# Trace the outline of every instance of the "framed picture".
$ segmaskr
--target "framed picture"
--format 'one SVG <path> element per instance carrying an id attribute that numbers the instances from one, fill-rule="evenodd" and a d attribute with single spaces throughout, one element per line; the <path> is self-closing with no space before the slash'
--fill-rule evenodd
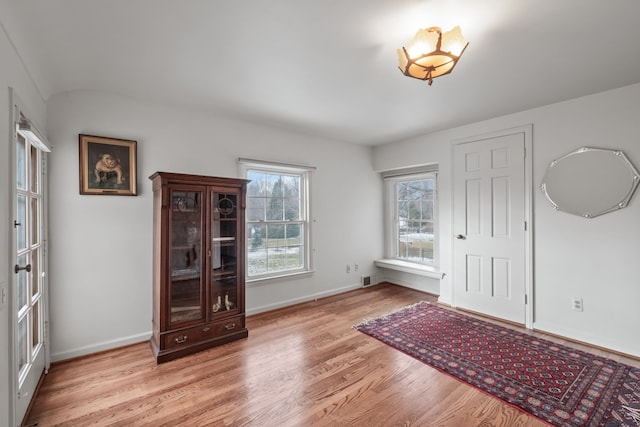
<path id="1" fill-rule="evenodd" d="M 87 195 L 116 195 L 137 196 L 136 163 L 136 141 L 111 138 L 80 134 L 79 139 L 80 181 L 80 194 Z"/>

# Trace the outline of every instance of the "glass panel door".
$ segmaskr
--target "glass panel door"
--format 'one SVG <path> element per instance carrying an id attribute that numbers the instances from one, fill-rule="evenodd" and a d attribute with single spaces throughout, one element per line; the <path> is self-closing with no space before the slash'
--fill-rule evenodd
<path id="1" fill-rule="evenodd" d="M 202 277 L 201 273 L 203 269 L 202 243 L 202 220 L 203 216 L 202 207 L 203 192 L 173 190 L 171 194 L 172 208 L 170 212 L 171 219 L 171 282 L 170 323 L 173 324 L 203 319 L 204 295 L 202 291 Z"/>
<path id="2" fill-rule="evenodd" d="M 212 214 L 211 221 L 211 253 L 211 297 L 212 301 L 211 314 L 215 316 L 222 313 L 232 311 L 237 308 L 238 297 L 237 278 L 237 259 L 238 211 L 237 207 L 238 199 L 237 194 L 229 193 L 213 192 L 211 199 L 212 204 L 211 209 Z"/>
<path id="3" fill-rule="evenodd" d="M 46 295 L 45 290 L 46 245 L 44 223 L 44 192 L 46 177 L 43 166 L 45 154 L 16 125 L 15 136 L 15 148 L 14 229 L 15 264 L 12 268 L 13 272 L 12 312 L 14 319 L 14 337 L 15 349 L 14 353 L 17 394 L 15 409 L 15 420 L 19 423 L 24 415 L 46 363 L 45 350 Z"/>

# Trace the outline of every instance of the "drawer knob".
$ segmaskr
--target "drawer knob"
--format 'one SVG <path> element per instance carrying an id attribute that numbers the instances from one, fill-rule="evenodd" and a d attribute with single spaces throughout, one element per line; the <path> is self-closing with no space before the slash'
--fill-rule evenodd
<path id="1" fill-rule="evenodd" d="M 225 329 L 227 330 L 231 330 L 235 328 L 236 326 L 236 324 L 234 323 L 229 323 L 225 325 Z"/>
<path id="2" fill-rule="evenodd" d="M 181 335 L 175 338 L 175 342 L 179 344 L 183 343 L 187 341 L 188 337 L 187 335 Z"/>
<path id="3" fill-rule="evenodd" d="M 201 330 L 205 333 L 208 333 L 209 332 L 211 328 L 210 327 L 206 327 Z"/>

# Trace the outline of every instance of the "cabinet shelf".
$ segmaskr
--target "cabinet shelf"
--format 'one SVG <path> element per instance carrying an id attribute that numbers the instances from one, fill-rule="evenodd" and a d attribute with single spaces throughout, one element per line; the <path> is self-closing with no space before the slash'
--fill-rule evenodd
<path id="1" fill-rule="evenodd" d="M 201 275 L 199 271 L 195 270 L 181 270 L 177 271 L 173 270 L 171 276 L 171 280 L 174 282 L 180 281 L 184 281 L 196 279 L 199 279 Z"/>
<path id="2" fill-rule="evenodd" d="M 198 244 L 187 244 L 185 245 L 171 245 L 171 249 L 174 250 L 193 250 L 196 245 Z"/>
<path id="3" fill-rule="evenodd" d="M 230 276 L 234 276 L 236 273 L 236 271 L 227 271 L 213 270 L 212 275 L 215 278 L 226 277 Z"/>

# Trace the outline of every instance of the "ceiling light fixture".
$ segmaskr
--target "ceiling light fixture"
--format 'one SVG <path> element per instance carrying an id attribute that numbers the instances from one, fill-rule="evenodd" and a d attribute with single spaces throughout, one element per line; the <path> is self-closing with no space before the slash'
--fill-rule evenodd
<path id="1" fill-rule="evenodd" d="M 407 76 L 422 80 L 428 80 L 430 86 L 434 78 L 451 73 L 468 44 L 462 35 L 461 28 L 457 26 L 451 30 L 443 34 L 439 27 L 432 27 L 419 30 L 406 48 L 398 49 L 399 67 L 402 73 Z"/>

